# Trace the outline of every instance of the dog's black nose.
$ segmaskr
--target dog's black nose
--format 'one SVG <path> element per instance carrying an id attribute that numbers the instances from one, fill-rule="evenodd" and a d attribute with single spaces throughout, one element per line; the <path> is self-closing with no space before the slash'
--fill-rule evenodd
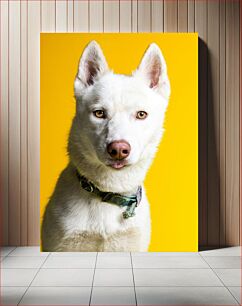
<path id="1" fill-rule="evenodd" d="M 118 140 L 120 141 L 115 141 L 110 143 L 107 147 L 107 151 L 112 158 L 113 159 L 118 160 L 122 160 L 128 157 L 130 153 L 131 149 L 131 147 L 129 143 L 127 141 L 123 140 Z"/>

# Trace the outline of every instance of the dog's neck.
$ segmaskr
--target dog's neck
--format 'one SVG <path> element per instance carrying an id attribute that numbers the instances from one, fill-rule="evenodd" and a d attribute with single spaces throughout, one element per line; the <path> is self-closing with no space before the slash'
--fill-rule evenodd
<path id="1" fill-rule="evenodd" d="M 152 160 L 133 165 L 124 167 L 123 169 L 117 170 L 108 167 L 104 165 L 100 165 L 92 164 L 83 158 L 78 164 L 72 161 L 73 166 L 77 169 L 79 173 L 85 177 L 98 187 L 100 190 L 128 195 L 135 193 L 137 190 L 138 186 L 142 185 L 147 171 Z"/>
<path id="2" fill-rule="evenodd" d="M 135 214 L 134 209 L 140 204 L 142 197 L 142 188 L 143 187 L 139 186 L 135 194 L 128 196 L 122 195 L 118 193 L 108 192 L 102 191 L 97 188 L 93 183 L 89 181 L 84 177 L 76 170 L 76 174 L 80 184 L 81 188 L 88 192 L 93 194 L 101 199 L 102 202 L 105 202 L 117 205 L 121 207 L 127 207 L 126 211 L 123 212 L 123 216 L 125 220 L 126 219 L 134 216 Z"/>

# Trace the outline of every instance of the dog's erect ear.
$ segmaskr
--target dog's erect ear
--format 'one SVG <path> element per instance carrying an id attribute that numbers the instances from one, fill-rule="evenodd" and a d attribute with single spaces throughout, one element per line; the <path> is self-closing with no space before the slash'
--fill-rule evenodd
<path id="1" fill-rule="evenodd" d="M 137 70 L 134 72 L 134 76 L 142 78 L 146 83 L 149 87 L 157 91 L 162 94 L 165 98 L 169 98 L 170 94 L 170 84 L 167 73 L 167 68 L 165 60 L 163 56 L 159 47 L 153 42 L 149 47 L 145 53 Z"/>
<path id="2" fill-rule="evenodd" d="M 82 95 L 84 89 L 91 85 L 102 75 L 108 70 L 108 66 L 106 60 L 100 47 L 96 41 L 91 41 L 84 50 L 79 62 L 78 70 L 75 81 L 74 85 L 75 95 L 77 97 Z"/>

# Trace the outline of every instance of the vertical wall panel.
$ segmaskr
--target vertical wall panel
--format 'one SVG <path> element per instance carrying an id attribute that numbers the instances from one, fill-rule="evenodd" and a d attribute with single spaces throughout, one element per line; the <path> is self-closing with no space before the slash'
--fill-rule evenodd
<path id="1" fill-rule="evenodd" d="M 195 0 L 188 0 L 188 32 L 194 32 L 195 30 Z"/>
<path id="2" fill-rule="evenodd" d="M 152 32 L 163 32 L 164 30 L 164 9 L 163 11 L 164 5 L 164 1 L 162 0 L 159 1 L 153 0 L 151 4 L 152 4 L 152 10 L 151 14 L 152 14 L 151 24 L 151 28 Z"/>
<path id="3" fill-rule="evenodd" d="M 136 0 L 132 0 L 132 9 L 131 7 L 132 11 L 131 9 L 132 15 L 132 21 L 131 19 L 132 25 L 132 32 L 137 32 L 138 30 L 138 1 Z"/>
<path id="4" fill-rule="evenodd" d="M 119 32 L 119 1 L 115 0 L 110 0 L 108 1 L 104 1 L 104 21 L 103 19 L 104 25 L 104 32 Z"/>
<path id="5" fill-rule="evenodd" d="M 92 0 L 94 1 L 90 1 L 90 22 L 90 32 L 103 32 L 103 7 L 104 5 L 103 0 Z"/>
<path id="6" fill-rule="evenodd" d="M 219 206 L 220 202 L 219 193 L 219 153 L 220 145 L 219 141 L 220 137 L 220 107 L 219 84 L 219 17 L 219 2 L 215 1 L 208 1 L 208 35 L 207 39 L 208 49 L 208 69 L 207 73 L 208 97 L 208 111 L 207 115 L 208 121 L 208 180 L 207 184 L 208 188 L 208 205 L 207 203 L 208 211 L 208 245 L 219 246 L 220 240 L 219 228 L 220 224 Z"/>
<path id="7" fill-rule="evenodd" d="M 188 0 L 178 0 L 178 32 L 187 32 L 188 30 Z"/>
<path id="8" fill-rule="evenodd" d="M 9 123 L 8 119 L 9 115 L 8 110 L 9 105 L 8 86 L 8 40 L 9 40 L 8 36 L 9 32 L 8 25 L 9 25 L 8 18 L 8 1 L 0 1 L 1 16 L 1 25 L 0 29 L 1 33 L 1 54 L 0 52 L 1 60 L 0 70 L 1 76 L 0 94 L 1 96 L 1 113 L 0 121 L 1 135 L 0 141 L 1 149 L 0 155 L 1 159 L 0 163 L 1 167 L 1 173 L 0 171 L 1 179 L 0 178 L 1 186 L 0 198 L 1 202 L 1 213 L 2 217 L 1 228 L 2 236 L 0 236 L 2 245 L 8 245 L 9 242 L 8 237 L 8 217 L 9 201 L 8 197 L 9 191 L 9 156 L 8 158 L 9 150 L 9 131 L 8 127 Z"/>
<path id="9" fill-rule="evenodd" d="M 239 187 L 240 185 L 239 192 L 239 204 L 240 202 L 239 209 L 239 244 L 242 245 L 242 236 L 241 232 L 242 226 L 242 179 L 242 119 L 241 121 L 242 115 L 242 65 L 242 54 L 241 56 L 242 50 L 242 4 L 240 0 L 239 5 L 239 12 L 240 10 L 239 17 L 239 30 L 240 28 L 239 35 L 240 39 L 239 50 L 239 63 L 240 61 L 239 70 L 239 99 L 240 115 L 239 119 L 240 123 L 239 130 L 239 142 L 240 140 L 239 148 L 240 152 L 239 153 Z"/>
<path id="10" fill-rule="evenodd" d="M 131 0 L 121 0 L 120 3 L 120 32 L 131 32 L 132 20 L 131 9 L 132 11 L 132 5 Z"/>
<path id="11" fill-rule="evenodd" d="M 74 7 L 73 0 L 68 0 L 67 3 L 67 22 L 68 32 L 73 32 L 74 24 L 74 11 L 73 13 Z"/>
<path id="12" fill-rule="evenodd" d="M 226 235 L 225 237 L 226 229 L 226 53 L 225 55 L 226 47 L 225 43 L 226 41 L 225 29 L 226 21 L 226 15 L 225 4 L 226 0 L 221 0 L 220 3 L 220 37 L 219 35 L 220 41 L 220 47 L 219 45 L 220 52 L 219 56 L 220 60 L 219 74 L 220 90 L 220 130 L 219 145 L 220 143 L 219 152 L 219 162 L 220 184 L 220 210 L 219 208 L 220 216 L 220 245 L 224 246 L 226 241 Z"/>
<path id="13" fill-rule="evenodd" d="M 239 206 L 239 187 L 240 189 L 239 180 L 239 154 L 240 132 L 239 130 L 240 126 L 239 122 L 240 106 L 239 87 L 240 89 L 240 74 L 239 76 L 240 60 L 239 51 L 240 37 L 239 28 L 240 30 L 239 16 L 240 10 L 239 5 L 239 1 L 227 1 L 226 4 L 226 245 L 232 245 L 239 244 L 239 219 L 240 215 Z"/>
<path id="14" fill-rule="evenodd" d="M 138 6 L 138 32 L 150 32 L 151 30 L 151 1 L 149 0 L 139 0 L 137 4 Z"/>
<path id="15" fill-rule="evenodd" d="M 50 1 L 41 0 L 41 31 L 44 32 L 55 32 L 56 28 L 56 19 L 55 0 L 48 0 Z"/>
<path id="16" fill-rule="evenodd" d="M 74 32 L 88 32 L 89 30 L 89 20 L 88 22 L 89 15 L 88 13 L 89 9 L 88 2 L 87 0 L 83 0 L 79 1 L 80 0 L 74 0 Z"/>
<path id="17" fill-rule="evenodd" d="M 66 32 L 67 30 L 67 1 L 61 0 L 56 0 L 56 32 Z"/>
<path id="18" fill-rule="evenodd" d="M 39 243 L 40 228 L 39 203 L 39 188 L 40 184 L 39 173 L 40 150 L 39 143 L 40 140 L 39 135 L 40 132 L 39 127 L 39 97 L 40 93 L 39 82 L 40 64 L 39 66 L 40 52 L 39 36 L 40 30 L 40 1 L 36 0 L 34 1 L 28 1 L 28 92 L 27 90 L 28 98 L 28 171 L 28 245 L 38 245 Z"/>
<path id="19" fill-rule="evenodd" d="M 28 148 L 27 129 L 28 127 L 27 122 L 28 118 L 27 103 L 27 55 L 28 57 L 27 48 L 27 38 L 28 32 L 26 31 L 27 27 L 27 2 L 28 1 L 24 0 L 20 2 L 21 4 L 21 16 L 20 35 L 21 39 L 20 62 L 20 69 L 21 73 L 20 80 L 20 88 L 21 92 L 20 101 L 20 143 L 21 151 L 20 166 L 21 173 L 20 180 L 20 186 L 21 196 L 20 200 L 21 204 L 20 219 L 21 230 L 20 234 L 21 238 L 21 245 L 27 245 L 28 230 L 27 226 L 28 222 L 27 218 L 28 214 L 27 200 L 28 196 L 28 190 L 27 186 L 28 182 L 27 172 L 28 168 L 28 156 L 27 152 Z"/>
<path id="20" fill-rule="evenodd" d="M 208 235 L 207 226 L 207 44 L 207 1 L 195 1 L 195 29 L 199 34 L 199 241 L 201 245 L 207 245 L 207 233 Z"/>
<path id="21" fill-rule="evenodd" d="M 9 224 L 14 225 L 15 229 L 10 228 L 9 233 L 9 243 L 12 245 L 20 245 L 20 201 L 21 197 L 20 192 L 20 1 L 10 1 L 9 4 Z"/>
<path id="22" fill-rule="evenodd" d="M 178 0 L 164 0 L 164 31 L 167 32 L 177 32 L 178 30 Z M 180 3 L 181 0 L 179 0 Z"/>

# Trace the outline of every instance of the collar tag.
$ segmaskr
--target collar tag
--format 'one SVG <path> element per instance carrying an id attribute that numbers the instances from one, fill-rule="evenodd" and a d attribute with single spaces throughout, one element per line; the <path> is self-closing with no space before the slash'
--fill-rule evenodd
<path id="1" fill-rule="evenodd" d="M 127 207 L 126 211 L 123 212 L 123 215 L 124 219 L 128 219 L 127 218 L 135 216 L 135 209 L 137 206 L 137 201 L 135 202 L 130 206 Z"/>

